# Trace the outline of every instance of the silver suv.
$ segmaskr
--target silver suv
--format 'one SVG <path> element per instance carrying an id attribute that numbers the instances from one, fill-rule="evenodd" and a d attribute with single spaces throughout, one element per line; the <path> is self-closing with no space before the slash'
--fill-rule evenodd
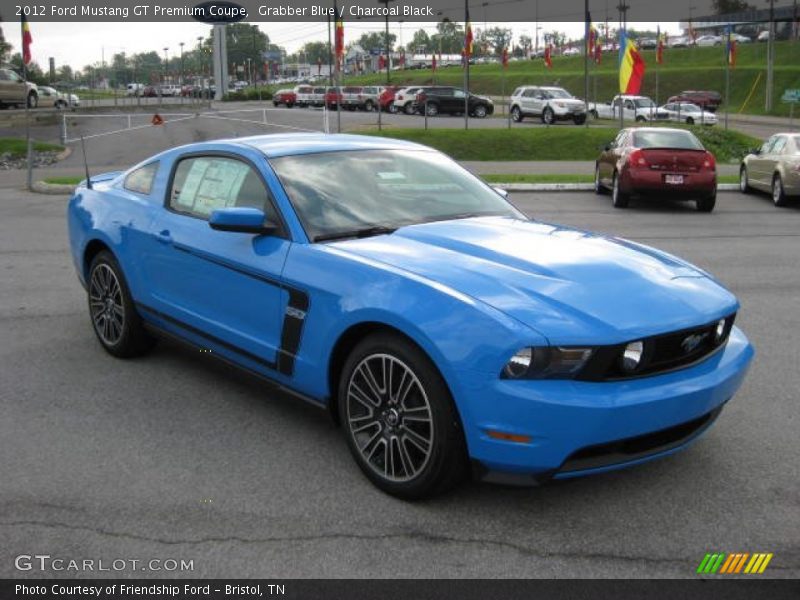
<path id="1" fill-rule="evenodd" d="M 38 88 L 35 83 L 25 81 L 11 68 L 4 67 L 0 69 L 0 106 L 25 106 L 26 102 L 30 108 L 36 108 L 38 105 Z"/>
<path id="2" fill-rule="evenodd" d="M 586 121 L 587 109 L 584 101 L 574 97 L 563 88 L 547 86 L 523 86 L 516 89 L 510 98 L 510 114 L 513 121 L 520 122 L 526 117 L 539 117 L 543 123 L 548 125 L 560 120 L 572 120 L 575 124 L 580 125 Z"/>

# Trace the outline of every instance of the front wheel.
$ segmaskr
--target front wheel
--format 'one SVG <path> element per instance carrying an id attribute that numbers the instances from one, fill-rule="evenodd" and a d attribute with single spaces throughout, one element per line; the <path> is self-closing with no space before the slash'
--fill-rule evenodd
<path id="1" fill-rule="evenodd" d="M 511 111 L 511 120 L 517 123 L 522 122 L 523 118 L 524 118 L 519 107 L 518 106 L 514 106 Z"/>
<path id="2" fill-rule="evenodd" d="M 38 104 L 38 96 L 34 93 L 30 93 L 27 98 L 27 104 L 28 108 L 37 108 Z"/>
<path id="3" fill-rule="evenodd" d="M 598 195 L 603 195 L 606 191 L 602 184 L 600 173 L 600 168 L 597 164 L 595 169 L 594 186 L 594 192 Z"/>
<path id="4" fill-rule="evenodd" d="M 739 187 L 741 192 L 745 194 L 749 193 L 752 189 L 749 185 L 749 180 L 746 166 L 742 166 L 740 170 Z"/>
<path id="5" fill-rule="evenodd" d="M 772 185 L 772 197 L 774 205 L 778 207 L 786 206 L 787 202 L 787 198 L 780 174 L 776 173 L 773 178 Z"/>
<path id="6" fill-rule="evenodd" d="M 372 112 L 374 109 L 374 104 L 372 100 L 367 100 L 364 105 L 364 110 L 368 112 Z"/>
<path id="7" fill-rule="evenodd" d="M 612 204 L 614 208 L 623 209 L 629 207 L 629 197 L 620 189 L 620 185 L 618 173 L 616 171 L 613 175 L 612 184 Z"/>
<path id="8" fill-rule="evenodd" d="M 482 105 L 477 105 L 473 111 L 473 116 L 477 118 L 485 118 L 487 115 L 487 111 L 486 107 Z"/>
<path id="9" fill-rule="evenodd" d="M 547 125 L 553 124 L 555 120 L 555 116 L 553 111 L 549 106 L 543 111 L 541 119 L 543 123 Z"/>
<path id="10" fill-rule="evenodd" d="M 688 117 L 686 120 L 686 123 L 689 125 L 693 125 L 695 121 L 694 120 L 692 117 Z"/>
<path id="11" fill-rule="evenodd" d="M 152 347 L 154 340 L 145 330 L 142 321 L 135 308 L 128 286 L 118 262 L 110 252 L 102 251 L 95 256 L 90 266 L 88 280 L 88 306 L 94 332 L 104 349 L 109 353 L 119 358 L 128 358 L 144 354 Z"/>
<path id="12" fill-rule="evenodd" d="M 577 115 L 573 118 L 575 125 L 583 125 L 586 121 L 586 116 L 585 114 L 583 115 Z"/>
<path id="13" fill-rule="evenodd" d="M 641 123 L 646 121 L 646 119 L 644 116 L 640 115 L 635 118 L 635 121 Z"/>
<path id="14" fill-rule="evenodd" d="M 388 110 L 389 113 L 394 114 L 398 113 L 398 107 L 395 105 L 394 104 L 390 104 Z"/>
<path id="15" fill-rule="evenodd" d="M 414 104 L 409 102 L 404 107 L 404 111 L 406 115 L 413 115 L 416 111 Z"/>
<path id="16" fill-rule="evenodd" d="M 459 417 L 445 382 L 429 358 L 417 347 L 399 335 L 380 333 L 369 336 L 357 345 L 345 363 L 338 390 L 339 414 L 349 448 L 362 472 L 381 490 L 398 497 L 410 500 L 426 498 L 442 492 L 457 484 L 466 474 L 466 449 Z"/>
<path id="17" fill-rule="evenodd" d="M 438 105 L 434 103 L 430 103 L 425 106 L 423 110 L 427 115 L 429 117 L 436 117 L 439 113 L 439 109 Z"/>

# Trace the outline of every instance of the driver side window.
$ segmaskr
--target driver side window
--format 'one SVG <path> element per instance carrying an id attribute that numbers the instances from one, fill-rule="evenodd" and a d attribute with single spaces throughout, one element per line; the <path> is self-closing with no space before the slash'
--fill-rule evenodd
<path id="1" fill-rule="evenodd" d="M 207 219 L 214 210 L 229 207 L 251 207 L 263 210 L 268 220 L 274 223 L 279 223 L 270 195 L 261 178 L 252 166 L 240 160 L 218 156 L 201 156 L 182 159 L 175 169 L 169 194 L 169 207 L 175 211 L 203 219 Z"/>

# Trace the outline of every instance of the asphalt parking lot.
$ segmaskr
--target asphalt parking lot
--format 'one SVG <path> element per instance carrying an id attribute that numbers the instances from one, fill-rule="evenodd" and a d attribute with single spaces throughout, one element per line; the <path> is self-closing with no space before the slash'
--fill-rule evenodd
<path id="1" fill-rule="evenodd" d="M 165 342 L 143 360 L 119 361 L 105 355 L 90 330 L 83 292 L 71 267 L 64 221 L 65 198 L 4 190 L 0 199 L 0 361 L 3 385 L 0 394 L 0 577 L 26 576 L 13 567 L 16 555 L 37 553 L 70 559 L 193 559 L 194 571 L 181 573 L 123 571 L 115 576 L 278 577 L 690 577 L 707 551 L 773 552 L 766 577 L 800 577 L 800 461 L 797 355 L 800 333 L 797 251 L 800 234 L 800 202 L 787 209 L 774 209 L 768 197 L 720 193 L 714 214 L 697 214 L 691 206 L 662 202 L 614 211 L 608 198 L 586 193 L 512 194 L 516 204 L 534 217 L 633 238 L 683 256 L 715 274 L 738 295 L 743 305 L 737 321 L 757 347 L 757 357 L 744 386 L 706 436 L 688 450 L 670 458 L 625 471 L 527 489 L 469 483 L 432 502 L 409 504 L 381 494 L 361 475 L 327 415 L 200 355 Z M 34 577 L 59 576 L 59 572 L 29 572 Z"/>

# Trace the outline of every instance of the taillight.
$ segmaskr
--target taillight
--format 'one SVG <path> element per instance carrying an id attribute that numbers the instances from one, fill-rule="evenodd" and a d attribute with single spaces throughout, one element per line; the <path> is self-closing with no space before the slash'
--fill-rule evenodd
<path id="1" fill-rule="evenodd" d="M 711 170 L 715 170 L 716 164 L 714 155 L 709 152 L 706 152 L 706 157 L 703 163 L 703 168 Z"/>
<path id="2" fill-rule="evenodd" d="M 632 151 L 628 158 L 629 166 L 634 167 L 647 167 L 648 163 L 646 159 L 642 150 L 639 149 Z"/>

